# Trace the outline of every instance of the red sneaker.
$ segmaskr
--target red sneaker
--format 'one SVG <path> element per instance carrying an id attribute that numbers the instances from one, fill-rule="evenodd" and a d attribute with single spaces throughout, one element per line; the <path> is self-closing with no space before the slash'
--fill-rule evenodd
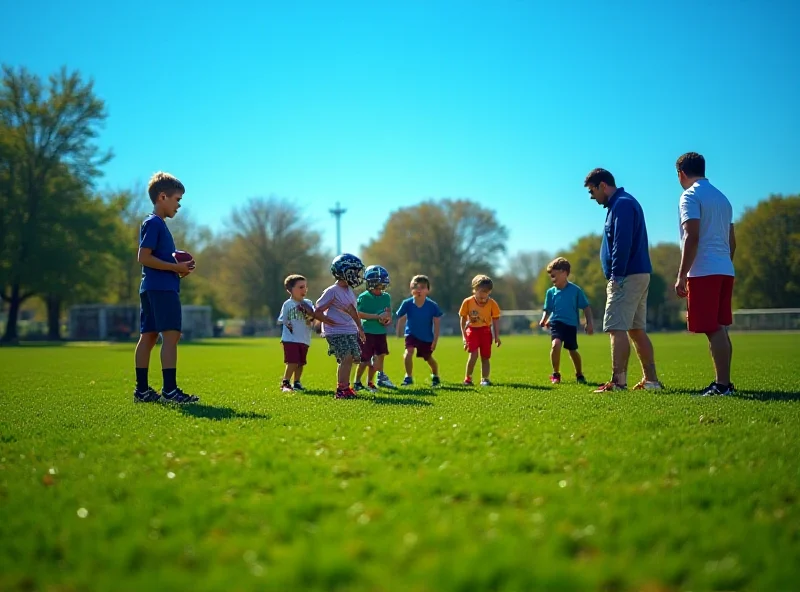
<path id="1" fill-rule="evenodd" d="M 353 390 L 349 387 L 345 389 L 343 388 L 337 388 L 335 395 L 335 399 L 348 399 L 357 398 L 357 396 Z"/>

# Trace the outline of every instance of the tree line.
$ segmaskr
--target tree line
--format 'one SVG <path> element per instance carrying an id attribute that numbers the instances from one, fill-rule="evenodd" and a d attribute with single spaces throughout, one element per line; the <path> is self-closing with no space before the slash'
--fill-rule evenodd
<path id="1" fill-rule="evenodd" d="M 104 102 L 95 95 L 92 82 L 64 69 L 44 80 L 27 70 L 3 66 L 0 90 L 0 297 L 7 316 L 2 339 L 15 342 L 20 309 L 30 298 L 38 298 L 46 308 L 49 338 L 60 339 L 61 321 L 68 305 L 83 303 L 137 304 L 141 269 L 135 259 L 140 223 L 151 208 L 143 188 L 99 192 L 95 184 L 113 153 L 101 151 L 96 142 L 107 115 Z M 391 272 L 396 298 L 405 295 L 405 284 L 415 273 L 425 273 L 433 280 L 434 297 L 445 310 L 454 312 L 469 289 L 471 277 L 484 272 L 497 279 L 494 295 L 503 308 L 531 310 L 540 306 L 550 281 L 543 268 L 553 256 L 566 256 L 573 266 L 572 280 L 582 286 L 595 310 L 603 310 L 606 285 L 599 262 L 600 235 L 583 236 L 565 251 L 506 253 L 507 230 L 492 211 L 469 199 L 441 199 L 393 211 L 376 237 L 366 244 L 360 254 L 367 264 L 380 263 Z M 214 317 L 262 318 L 276 316 L 285 297 L 280 285 L 287 274 L 301 272 L 320 290 L 329 282 L 328 264 L 334 254 L 322 249 L 322 234 L 313 227 L 294 203 L 276 196 L 254 197 L 232 211 L 223 229 L 213 232 L 184 213 L 169 223 L 177 244 L 196 255 L 199 269 L 182 286 L 183 303 L 211 305 Z M 737 238 L 735 303 L 737 307 L 800 307 L 800 197 L 775 195 L 744 212 L 737 222 Z M 660 327 L 680 327 L 683 304 L 671 291 L 681 252 L 675 243 L 651 246 L 654 271 L 650 291 L 650 321 Z"/>

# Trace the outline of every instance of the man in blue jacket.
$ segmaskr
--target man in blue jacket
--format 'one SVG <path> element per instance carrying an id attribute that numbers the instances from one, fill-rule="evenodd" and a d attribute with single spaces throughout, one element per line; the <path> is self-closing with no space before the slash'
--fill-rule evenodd
<path id="1" fill-rule="evenodd" d="M 610 334 L 613 371 L 612 379 L 594 392 L 602 392 L 627 389 L 627 370 L 630 353 L 629 335 L 634 342 L 644 375 L 641 381 L 635 385 L 633 389 L 660 390 L 662 386 L 657 377 L 652 343 L 646 333 L 647 297 L 652 269 L 644 214 L 638 201 L 621 187 L 617 188 L 612 173 L 599 167 L 588 174 L 584 183 L 592 199 L 607 209 L 601 252 L 601 262 L 608 283 L 603 329 Z"/>

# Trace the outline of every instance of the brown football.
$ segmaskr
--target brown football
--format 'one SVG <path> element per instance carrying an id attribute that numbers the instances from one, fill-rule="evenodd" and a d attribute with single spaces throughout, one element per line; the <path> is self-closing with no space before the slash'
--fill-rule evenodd
<path id="1" fill-rule="evenodd" d="M 173 253 L 173 257 L 177 263 L 182 262 L 189 262 L 194 260 L 194 258 L 190 253 L 181 250 L 177 250 Z M 189 267 L 193 270 L 195 266 L 194 264 Z M 185 274 L 179 274 L 181 278 L 185 276 Z"/>

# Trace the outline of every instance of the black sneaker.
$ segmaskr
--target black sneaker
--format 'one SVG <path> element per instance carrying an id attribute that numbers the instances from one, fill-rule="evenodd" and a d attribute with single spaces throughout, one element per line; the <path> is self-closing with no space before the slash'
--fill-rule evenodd
<path id="1" fill-rule="evenodd" d="M 133 396 L 134 403 L 154 403 L 159 401 L 161 397 L 157 391 L 148 386 L 144 391 L 141 391 L 137 388 L 135 388 Z"/>
<path id="2" fill-rule="evenodd" d="M 713 382 L 699 395 L 704 397 L 709 396 L 722 396 L 734 394 L 735 390 L 732 383 L 728 385 L 724 385 L 714 382 Z"/>
<path id="3" fill-rule="evenodd" d="M 576 376 L 576 380 L 578 384 L 588 384 L 584 375 L 581 374 Z"/>
<path id="4" fill-rule="evenodd" d="M 357 381 L 353 383 L 353 391 L 358 392 L 366 389 L 362 382 L 358 381 Z"/>
<path id="5" fill-rule="evenodd" d="M 303 386 L 300 381 L 295 381 L 293 387 L 294 390 L 297 391 L 303 391 L 305 390 Z"/>
<path id="6" fill-rule="evenodd" d="M 164 402 L 181 405 L 195 403 L 199 401 L 199 396 L 185 394 L 180 388 L 177 388 L 170 393 L 166 393 L 162 390 L 161 396 Z"/>
<path id="7" fill-rule="evenodd" d="M 439 376 L 437 375 L 432 375 L 431 379 L 432 387 L 436 387 L 441 385 L 441 381 Z"/>

